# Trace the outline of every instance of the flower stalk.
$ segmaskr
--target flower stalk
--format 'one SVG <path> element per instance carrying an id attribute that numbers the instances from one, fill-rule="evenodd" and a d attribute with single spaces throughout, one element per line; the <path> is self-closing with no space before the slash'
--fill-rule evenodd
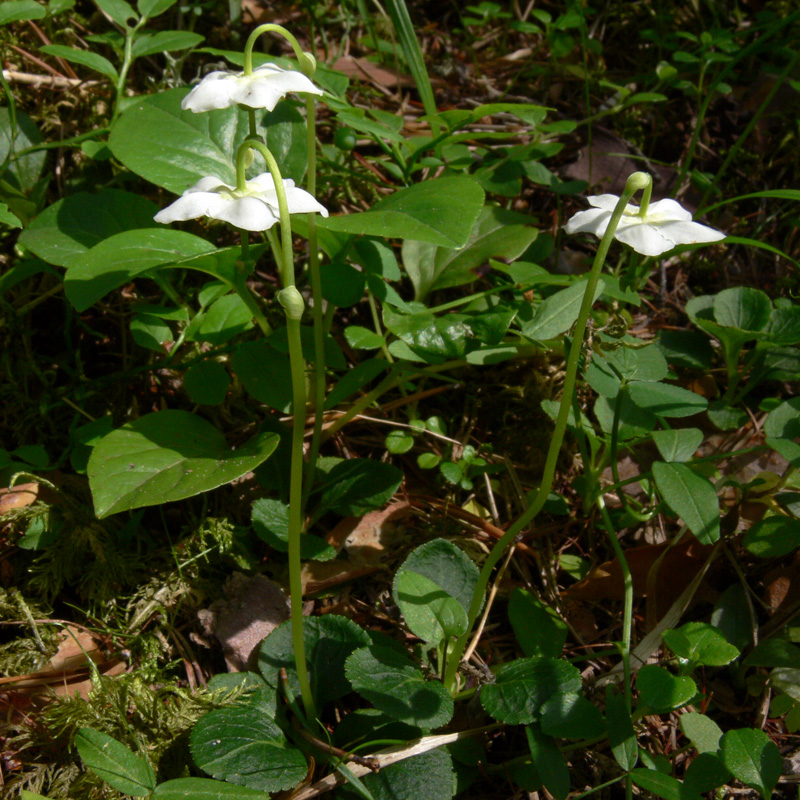
<path id="1" fill-rule="evenodd" d="M 458 668 L 467 643 L 467 638 L 476 620 L 493 570 L 506 550 L 529 525 L 542 509 L 553 486 L 557 461 L 566 430 L 569 414 L 576 385 L 580 356 L 597 285 L 611 244 L 628 202 L 636 192 L 645 190 L 652 185 L 652 178 L 646 173 L 636 172 L 629 177 L 622 195 L 618 200 L 609 220 L 588 276 L 584 295 L 574 330 L 573 342 L 567 358 L 563 391 L 558 414 L 546 459 L 540 487 L 532 503 L 495 544 L 481 569 L 468 612 L 468 624 L 466 632 L 456 640 L 450 651 L 444 678 L 444 684 L 451 694 L 455 694 Z"/>

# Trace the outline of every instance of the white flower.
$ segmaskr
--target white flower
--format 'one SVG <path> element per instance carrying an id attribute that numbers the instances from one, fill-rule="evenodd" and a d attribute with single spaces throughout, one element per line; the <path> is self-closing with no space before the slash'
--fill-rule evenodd
<path id="1" fill-rule="evenodd" d="M 706 243 L 719 241 L 725 238 L 725 234 L 692 220 L 692 214 L 672 199 L 663 199 L 649 204 L 646 215 L 640 216 L 640 208 L 630 204 L 626 206 L 615 233 L 615 239 L 629 245 L 641 255 L 656 256 L 668 251 L 681 244 Z M 568 234 L 585 232 L 594 234 L 599 238 L 603 237 L 619 197 L 611 194 L 605 194 L 598 196 L 589 196 L 588 201 L 594 208 L 576 213 L 563 227 Z"/>
<path id="2" fill-rule="evenodd" d="M 323 95 L 322 91 L 314 85 L 310 79 L 300 72 L 285 70 L 273 64 L 266 64 L 257 68 L 249 75 L 224 71 L 211 72 L 200 81 L 181 102 L 182 110 L 190 109 L 194 112 L 202 112 L 230 107 L 239 104 L 252 108 L 272 111 L 280 100 L 289 92 L 296 92 Z"/>
<path id="3" fill-rule="evenodd" d="M 154 218 L 159 224 L 198 218 L 204 216 L 227 222 L 241 229 L 252 231 L 265 231 L 280 220 L 278 199 L 273 178 L 270 173 L 262 173 L 246 183 L 244 192 L 224 183 L 217 176 L 205 177 L 200 180 L 171 205 L 157 213 Z M 283 181 L 289 213 L 301 213 L 316 212 L 328 217 L 328 211 L 308 192 L 295 186 L 291 178 Z"/>

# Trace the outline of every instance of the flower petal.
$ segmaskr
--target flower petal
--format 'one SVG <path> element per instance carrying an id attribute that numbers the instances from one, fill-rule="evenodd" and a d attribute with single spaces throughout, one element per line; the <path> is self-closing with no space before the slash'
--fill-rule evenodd
<path id="1" fill-rule="evenodd" d="M 672 241 L 675 245 L 682 244 L 705 243 L 720 241 L 725 238 L 725 234 L 712 228 L 693 221 L 678 220 L 659 223 L 655 226 L 660 234 Z"/>
<path id="2" fill-rule="evenodd" d="M 236 75 L 228 72 L 215 71 L 204 77 L 190 92 L 182 101 L 181 106 L 182 110 L 190 110 L 197 113 L 230 107 L 237 102 L 232 98 L 237 88 Z"/>
<path id="3" fill-rule="evenodd" d="M 272 227 L 279 219 L 277 213 L 257 197 L 241 197 L 243 198 L 225 199 L 220 207 L 216 209 L 214 214 L 209 216 L 225 221 L 241 229 L 252 231 L 264 231 Z"/>
<path id="4" fill-rule="evenodd" d="M 289 213 L 307 213 L 314 212 L 319 213 L 324 217 L 328 217 L 329 213 L 327 209 L 318 202 L 310 193 L 303 189 L 291 186 L 285 186 Z"/>
<path id="5" fill-rule="evenodd" d="M 184 192 L 184 195 L 189 193 L 200 192 L 219 192 L 221 189 L 230 190 L 234 189 L 215 176 L 208 176 L 202 178 L 191 187 Z"/>
<path id="6" fill-rule="evenodd" d="M 601 238 L 604 234 L 612 214 L 609 210 L 595 208 L 575 213 L 563 227 L 567 234 L 582 233 L 591 233 Z"/>
<path id="7" fill-rule="evenodd" d="M 627 244 L 640 254 L 648 256 L 656 256 L 670 250 L 676 245 L 668 239 L 654 226 L 638 221 L 624 226 L 620 225 L 616 230 L 614 238 L 623 243 Z"/>
<path id="8" fill-rule="evenodd" d="M 648 222 L 651 215 L 657 215 L 663 219 L 669 218 L 675 220 L 692 220 L 692 214 L 673 199 L 667 198 L 649 204 L 646 219 Z"/>
<path id="9" fill-rule="evenodd" d="M 621 197 L 611 194 L 604 194 L 597 196 L 588 196 L 587 199 L 591 206 L 613 212 Z M 631 204 L 626 204 L 626 211 L 630 213 L 637 213 L 639 208 Z"/>
<path id="10" fill-rule="evenodd" d="M 169 206 L 158 212 L 154 217 L 155 221 L 162 223 L 168 223 L 193 219 L 205 216 L 216 217 L 216 213 L 222 200 L 219 194 L 214 192 L 191 191 L 179 198 Z"/>

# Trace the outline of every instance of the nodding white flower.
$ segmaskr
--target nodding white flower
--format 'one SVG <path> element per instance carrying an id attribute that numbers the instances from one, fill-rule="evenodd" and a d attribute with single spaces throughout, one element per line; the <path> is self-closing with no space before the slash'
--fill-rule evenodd
<path id="1" fill-rule="evenodd" d="M 182 101 L 181 106 L 183 110 L 190 110 L 196 113 L 225 108 L 239 104 L 252 108 L 272 111 L 280 100 L 289 92 L 295 92 L 322 95 L 322 90 L 315 86 L 310 79 L 300 72 L 283 69 L 273 64 L 266 64 L 257 68 L 248 76 L 241 72 L 215 71 L 210 73 L 201 80 Z"/>
<path id="2" fill-rule="evenodd" d="M 263 173 L 246 182 L 245 189 L 241 191 L 222 182 L 219 178 L 212 176 L 202 178 L 173 203 L 155 215 L 155 222 L 166 223 L 192 219 L 204 216 L 227 222 L 241 229 L 252 231 L 265 231 L 280 221 L 278 198 L 273 177 L 270 173 Z M 293 179 L 287 179 L 283 181 L 289 213 L 304 213 L 315 212 L 327 217 L 329 212 L 308 192 L 295 186 Z"/>
<path id="3" fill-rule="evenodd" d="M 725 238 L 725 234 L 712 228 L 693 221 L 691 213 L 673 199 L 664 199 L 649 204 L 645 214 L 641 216 L 639 207 L 627 204 L 614 235 L 617 240 L 629 245 L 641 255 L 656 256 L 668 251 L 681 244 L 706 243 L 719 241 Z M 619 197 L 611 194 L 605 194 L 598 196 L 589 196 L 588 201 L 593 208 L 576 213 L 563 228 L 568 234 L 581 233 L 591 233 L 599 238 L 603 237 Z"/>

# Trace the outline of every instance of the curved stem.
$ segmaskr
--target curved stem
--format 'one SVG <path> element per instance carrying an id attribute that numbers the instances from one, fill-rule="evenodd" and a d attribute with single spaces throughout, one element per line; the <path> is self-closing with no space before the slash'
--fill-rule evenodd
<path id="1" fill-rule="evenodd" d="M 287 331 L 293 399 L 292 456 L 291 460 L 288 551 L 292 638 L 295 664 L 303 705 L 308 719 L 314 719 L 316 714 L 308 673 L 303 635 L 302 592 L 300 547 L 300 536 L 302 532 L 303 448 L 306 403 L 305 376 L 306 368 L 300 336 L 300 322 L 303 311 L 303 301 L 295 286 L 291 223 L 283 180 L 277 162 L 268 148 L 261 142 L 248 139 L 241 145 L 237 154 L 237 188 L 244 175 L 245 154 L 250 149 L 255 149 L 263 156 L 274 182 L 279 208 L 281 231 L 281 241 L 279 270 L 284 289 L 277 296 L 287 316 Z"/>
<path id="2" fill-rule="evenodd" d="M 294 51 L 301 69 L 303 73 L 310 77 L 316 69 L 316 62 L 312 55 L 302 51 L 296 38 L 285 27 L 272 23 L 267 23 L 259 26 L 250 34 L 245 45 L 243 71 L 245 75 L 251 75 L 253 71 L 252 62 L 252 52 L 256 41 L 261 34 L 269 32 L 276 33 L 284 37 L 289 43 Z"/>
<path id="3" fill-rule="evenodd" d="M 459 637 L 447 667 L 444 683 L 450 692 L 454 693 L 457 670 L 464 651 L 469 633 L 479 613 L 483 597 L 493 570 L 507 548 L 530 523 L 543 507 L 553 485 L 557 462 L 567 425 L 569 413 L 576 384 L 580 355 L 585 335 L 587 324 L 599 278 L 620 219 L 628 202 L 634 194 L 652 184 L 652 177 L 638 171 L 630 176 L 608 224 L 587 279 L 587 283 L 574 332 L 573 341 L 567 359 L 563 391 L 558 415 L 547 455 L 539 490 L 531 504 L 496 543 L 485 561 L 479 576 L 468 613 L 468 630 Z"/>

